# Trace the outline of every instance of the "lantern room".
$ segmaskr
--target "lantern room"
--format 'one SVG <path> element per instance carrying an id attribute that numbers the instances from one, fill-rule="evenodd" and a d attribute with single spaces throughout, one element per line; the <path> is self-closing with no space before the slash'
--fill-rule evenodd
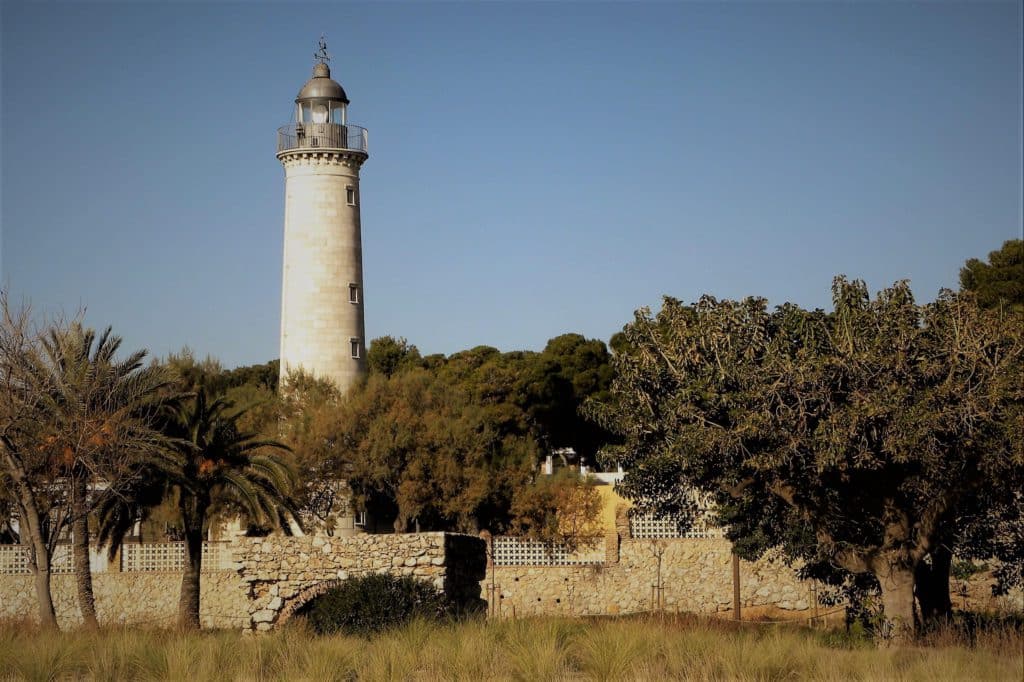
<path id="1" fill-rule="evenodd" d="M 330 123 L 341 125 L 347 125 L 347 106 L 349 102 L 342 86 L 331 78 L 329 66 L 324 63 L 317 63 L 314 68 L 312 77 L 301 89 L 296 99 L 296 122 L 304 124 L 314 123 L 319 124 Z"/>

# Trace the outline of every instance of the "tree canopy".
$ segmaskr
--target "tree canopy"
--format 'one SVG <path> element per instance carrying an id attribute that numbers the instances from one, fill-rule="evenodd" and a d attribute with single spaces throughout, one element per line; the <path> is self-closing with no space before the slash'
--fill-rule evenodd
<path id="1" fill-rule="evenodd" d="M 642 309 L 625 329 L 609 401 L 588 406 L 593 415 L 626 440 L 614 455 L 629 467 L 623 492 L 659 512 L 683 512 L 694 489 L 714 496 L 730 526 L 729 535 L 753 555 L 779 545 L 792 556 L 873 575 L 879 583 L 887 616 L 902 628 L 913 622 L 915 574 L 939 547 L 955 542 L 962 514 L 979 503 L 990 509 L 1009 509 L 1017 503 L 1024 459 L 1022 315 L 981 309 L 970 296 L 944 292 L 933 304 L 917 305 L 907 284 L 900 282 L 871 299 L 863 283 L 839 277 L 833 287 L 834 312 L 808 311 L 788 303 L 770 311 L 762 298 L 723 302 L 706 296 L 690 307 L 668 297 L 657 315 Z"/>
<path id="2" fill-rule="evenodd" d="M 319 478 L 344 479 L 358 507 L 367 510 L 377 519 L 391 519 L 395 530 L 507 530 L 514 521 L 513 500 L 532 486 L 540 459 L 554 447 L 578 447 L 592 454 L 609 434 L 578 415 L 579 406 L 586 397 L 602 395 L 610 383 L 609 355 L 603 343 L 571 333 L 551 340 L 543 352 L 502 352 L 493 347 L 480 346 L 450 355 L 421 357 L 415 346 L 402 339 L 386 337 L 372 341 L 369 354 L 371 373 L 367 382 L 343 396 L 313 404 L 301 412 L 301 427 L 293 431 L 292 445 L 299 458 L 317 468 Z M 555 509 L 540 509 L 523 499 L 516 508 L 537 518 Z M 538 504 L 551 498 L 538 494 L 529 498 Z M 529 524 L 531 535 L 542 526 Z"/>
<path id="3" fill-rule="evenodd" d="M 1024 239 L 1007 240 L 1000 249 L 989 252 L 987 263 L 975 258 L 969 259 L 960 272 L 961 289 L 973 293 L 982 307 L 991 308 L 1003 305 L 1014 307 L 1018 310 L 1024 308 Z"/>

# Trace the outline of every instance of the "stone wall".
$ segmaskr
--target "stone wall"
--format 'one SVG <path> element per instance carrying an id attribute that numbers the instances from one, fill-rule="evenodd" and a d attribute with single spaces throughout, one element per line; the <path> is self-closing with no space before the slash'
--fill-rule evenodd
<path id="1" fill-rule="evenodd" d="M 621 538 L 618 543 L 618 561 L 582 566 L 492 566 L 480 588 L 488 599 L 493 591 L 498 607 L 492 606 L 492 613 L 524 615 L 540 614 L 589 615 L 629 613 L 651 610 L 659 598 L 658 590 L 651 587 L 658 584 L 658 555 L 661 555 L 660 605 L 666 610 L 705 613 L 731 610 L 733 597 L 731 544 L 725 539 L 641 539 Z M 787 610 L 804 610 L 810 607 L 810 585 L 797 580 L 794 570 L 781 562 L 763 559 L 756 562 L 740 562 L 741 606 L 746 607 L 771 607 Z"/>
<path id="2" fill-rule="evenodd" d="M 250 629 L 265 631 L 287 620 L 306 603 L 347 578 L 374 573 L 415 576 L 431 582 L 436 589 L 445 591 L 466 607 L 480 600 L 480 582 L 486 570 L 485 543 L 479 538 L 437 532 L 416 534 L 372 535 L 366 534 L 343 538 L 307 537 L 243 538 L 237 555 L 241 565 L 242 580 L 248 585 Z"/>
<path id="3" fill-rule="evenodd" d="M 480 586 L 486 570 L 486 545 L 480 538 L 442 533 L 361 535 L 343 538 L 270 536 L 262 538 L 237 537 L 229 546 L 237 569 L 202 573 L 200 609 L 203 627 L 266 631 L 285 621 L 312 599 L 350 577 L 374 573 L 415 576 L 431 582 L 438 591 L 443 590 L 465 608 L 481 607 Z M 98 618 L 102 624 L 123 624 L 169 626 L 176 622 L 182 572 L 97 573 L 93 576 Z M 0 574 L 0 619 L 36 620 L 38 611 L 31 574 Z M 73 574 L 52 576 L 52 592 L 60 625 L 71 626 L 81 622 Z"/>
<path id="4" fill-rule="evenodd" d="M 98 619 L 102 625 L 119 625 L 173 626 L 176 622 L 182 576 L 181 572 L 155 572 L 151 573 L 97 573 L 92 576 Z M 214 571 L 201 574 L 201 620 L 203 627 L 241 629 L 249 624 L 248 601 L 239 573 L 232 571 Z M 26 620 L 34 622 L 39 618 L 33 576 L 25 574 L 0 576 L 0 619 Z M 62 628 L 80 624 L 82 619 L 78 606 L 74 574 L 52 576 L 51 589 L 59 623 Z"/>

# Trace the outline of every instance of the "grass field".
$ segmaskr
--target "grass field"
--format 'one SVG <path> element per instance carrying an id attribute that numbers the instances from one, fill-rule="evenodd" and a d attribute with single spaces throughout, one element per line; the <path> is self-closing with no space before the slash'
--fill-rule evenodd
<path id="1" fill-rule="evenodd" d="M 317 637 L 298 623 L 272 635 L 255 637 L 233 632 L 190 634 L 153 630 L 126 629 L 50 634 L 12 624 L 0 625 L 0 679 L 27 680 L 237 680 L 712 680 L 1022 680 L 1024 640 L 1019 631 L 1007 629 L 984 632 L 970 646 L 953 634 L 939 635 L 925 645 L 903 648 L 880 648 L 837 632 L 814 631 L 794 626 L 742 624 L 680 616 L 596 620 L 528 619 L 487 623 L 477 622 L 448 625 L 418 623 L 368 640 L 355 637 Z"/>

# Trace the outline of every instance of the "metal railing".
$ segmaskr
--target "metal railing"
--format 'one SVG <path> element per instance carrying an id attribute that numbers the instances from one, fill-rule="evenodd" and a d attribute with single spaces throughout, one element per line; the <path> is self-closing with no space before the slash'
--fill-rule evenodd
<path id="1" fill-rule="evenodd" d="M 368 131 L 360 126 L 329 123 L 293 123 L 278 128 L 277 152 L 304 149 L 342 149 L 368 153 Z"/>

